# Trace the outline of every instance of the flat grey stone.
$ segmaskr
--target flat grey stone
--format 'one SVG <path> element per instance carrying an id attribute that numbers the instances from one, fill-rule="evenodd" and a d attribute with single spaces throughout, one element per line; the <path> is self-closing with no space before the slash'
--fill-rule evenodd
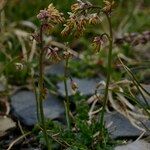
<path id="1" fill-rule="evenodd" d="M 138 140 L 140 141 L 136 141 L 132 143 L 127 144 L 127 145 L 118 146 L 114 149 L 117 150 L 150 150 L 150 143 L 147 142 L 143 140 Z"/>
<path id="2" fill-rule="evenodd" d="M 36 106 L 36 102 L 34 93 L 32 91 L 24 90 L 20 90 L 15 93 L 15 94 L 11 96 L 11 102 L 12 112 L 20 121 L 26 125 L 30 126 L 34 125 L 37 121 Z M 48 118 L 53 119 L 61 118 L 63 115 L 65 111 L 64 109 L 63 102 L 59 100 L 54 96 L 50 94 L 48 94 L 48 96 L 44 102 L 44 104 L 43 104 L 45 116 Z"/>
<path id="3" fill-rule="evenodd" d="M 81 79 L 73 78 L 73 81 L 77 83 L 78 87 L 78 90 L 81 94 L 86 95 L 91 95 L 95 93 L 95 89 L 97 84 L 101 81 L 103 80 L 101 79 Z M 62 96 L 65 96 L 65 93 L 64 82 L 61 82 L 57 84 L 59 94 Z M 71 87 L 71 81 L 69 80 L 67 80 L 68 94 L 69 96 L 73 95 L 73 93 Z"/>
<path id="4" fill-rule="evenodd" d="M 111 113 L 106 113 L 105 115 L 105 119 L 106 125 L 112 124 L 111 125 L 108 129 L 111 134 L 111 137 L 115 139 L 117 138 L 130 137 L 137 137 L 141 135 L 143 131 L 140 130 L 135 127 L 131 124 L 129 120 L 119 113 L 118 112 L 115 112 Z M 142 121 L 145 125 L 146 126 L 149 128 L 150 128 L 150 121 L 148 120 L 142 120 Z M 150 133 L 147 132 L 146 135 L 150 135 Z M 141 127 L 143 127 L 142 125 Z"/>
<path id="5" fill-rule="evenodd" d="M 44 72 L 44 73 L 46 76 L 55 75 L 59 76 L 64 74 L 64 63 L 62 62 L 48 66 L 45 67 Z"/>

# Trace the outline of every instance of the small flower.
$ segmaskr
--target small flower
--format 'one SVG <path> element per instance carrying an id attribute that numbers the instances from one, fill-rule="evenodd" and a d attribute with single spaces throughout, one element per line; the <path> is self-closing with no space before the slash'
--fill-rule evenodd
<path id="1" fill-rule="evenodd" d="M 24 67 L 22 63 L 15 63 L 16 70 L 20 70 L 19 71 L 23 70 Z"/>
<path id="2" fill-rule="evenodd" d="M 64 21 L 64 17 L 62 17 L 63 14 L 58 11 L 53 5 L 52 2 L 48 7 L 47 12 L 48 10 L 49 16 L 49 21 L 53 21 L 55 23 L 62 23 Z"/>
<path id="3" fill-rule="evenodd" d="M 63 36 L 67 36 L 69 33 L 70 35 L 70 33 L 75 26 L 75 25 L 77 21 L 77 17 L 75 16 L 76 15 L 70 12 L 68 12 L 69 16 L 69 19 L 67 19 L 67 23 L 64 25 L 65 27 L 61 33 Z"/>
<path id="4" fill-rule="evenodd" d="M 89 17 L 89 24 L 97 24 L 101 22 L 101 20 L 97 13 L 92 13 L 94 14 L 90 14 Z"/>
<path id="5" fill-rule="evenodd" d="M 84 2 L 80 0 L 77 0 L 77 3 L 73 4 L 71 7 L 72 12 L 76 12 L 80 10 L 86 9 L 92 6 L 92 4 L 91 3 L 87 1 L 88 2 Z"/>
<path id="6" fill-rule="evenodd" d="M 85 27 L 88 23 L 87 17 L 83 15 L 78 16 L 73 13 L 69 13 L 70 17 L 69 15 L 69 19 L 68 19 L 66 24 L 64 25 L 65 27 L 61 33 L 64 37 L 65 36 L 71 33 L 71 31 L 75 31 L 74 32 L 75 37 L 78 37 L 83 34 L 83 32 L 85 29 Z"/>
<path id="7" fill-rule="evenodd" d="M 82 35 L 84 31 L 87 24 L 88 24 L 87 19 L 84 15 L 81 15 L 76 21 L 75 27 L 76 27 L 75 37 L 78 37 Z"/>
<path id="8" fill-rule="evenodd" d="M 56 61 L 57 62 L 61 60 L 61 59 L 58 53 L 59 53 L 59 51 L 58 47 L 53 47 L 55 48 L 48 47 L 47 50 L 46 58 L 49 59 L 53 60 L 51 61 Z"/>
<path id="9" fill-rule="evenodd" d="M 69 33 L 70 35 L 70 33 L 72 29 L 72 27 L 66 24 L 63 26 L 65 27 L 61 32 L 62 36 L 67 36 Z"/>
<path id="10" fill-rule="evenodd" d="M 83 30 L 87 23 L 87 18 L 83 15 L 81 15 L 77 23 L 76 24 L 79 31 L 82 30 Z"/>
<path id="11" fill-rule="evenodd" d="M 96 38 L 95 36 L 93 42 L 94 50 L 96 53 L 100 51 L 101 49 L 102 44 L 104 43 L 104 39 L 100 36 L 96 36 Z"/>
<path id="12" fill-rule="evenodd" d="M 37 17 L 40 21 L 44 21 L 44 20 L 48 19 L 49 15 L 48 11 L 45 9 L 44 10 L 40 10 L 40 12 L 37 16 Z"/>
<path id="13" fill-rule="evenodd" d="M 71 88 L 75 94 L 77 92 L 78 86 L 76 82 L 71 79 Z"/>
<path id="14" fill-rule="evenodd" d="M 110 14 L 115 5 L 115 2 L 112 0 L 113 1 L 108 0 L 104 0 L 104 4 L 105 6 L 103 8 L 103 12 L 108 13 L 106 14 Z"/>
<path id="15" fill-rule="evenodd" d="M 72 12 L 75 12 L 79 10 L 80 8 L 80 7 L 79 3 L 74 3 L 76 4 L 71 5 L 71 8 Z"/>

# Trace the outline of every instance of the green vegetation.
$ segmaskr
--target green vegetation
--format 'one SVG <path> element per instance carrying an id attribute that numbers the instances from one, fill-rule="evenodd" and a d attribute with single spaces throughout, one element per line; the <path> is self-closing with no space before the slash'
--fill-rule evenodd
<path id="1" fill-rule="evenodd" d="M 135 121 L 137 119 L 135 114 L 150 117 L 150 107 L 147 99 L 150 95 L 150 93 L 143 88 L 141 84 L 150 83 L 147 80 L 150 70 L 150 66 L 148 50 L 149 46 L 150 34 L 148 30 L 150 26 L 149 19 L 149 15 L 150 10 L 148 6 L 150 0 L 138 0 L 130 1 L 116 0 L 115 2 L 110 0 L 98 1 L 100 0 L 83 1 L 65 0 L 61 1 L 55 0 L 36 0 L 32 1 L 28 0 L 17 0 L 9 1 L 0 2 L 3 6 L 0 10 L 0 29 L 1 34 L 0 39 L 0 75 L 6 77 L 8 85 L 19 86 L 30 85 L 36 94 L 37 114 L 38 122 L 32 130 L 32 134 L 36 138 L 35 142 L 40 143 L 43 149 L 89 150 L 112 150 L 118 141 L 112 140 L 110 134 L 107 129 L 104 118 L 107 110 L 115 110 L 124 115 L 134 124 L 138 126 Z M 47 94 L 47 90 L 57 94 L 55 82 L 64 80 L 65 94 L 64 106 L 65 108 L 65 125 L 45 118 L 43 108 L 43 102 Z M 98 83 L 94 90 L 95 94 L 90 97 L 83 95 L 79 92 L 77 92 L 78 86 L 72 79 L 72 77 L 85 78 L 98 78 L 102 76 L 106 77 L 103 82 Z M 64 75 L 60 77 L 53 77 L 47 78 L 44 74 L 44 66 L 55 64 L 59 62 L 65 62 Z M 75 94 L 71 98 L 68 94 L 67 80 L 71 78 L 71 87 Z M 139 92 L 144 100 L 144 106 L 136 96 Z M 74 113 L 71 108 L 72 98 L 74 101 L 75 108 Z M 36 77 L 38 81 L 37 88 L 35 84 Z M 86 102 L 90 99 L 94 99 L 90 103 Z M 132 112 L 134 107 L 137 112 Z M 48 83 L 48 89 L 44 83 Z M 102 89 L 101 93 L 98 89 Z"/>

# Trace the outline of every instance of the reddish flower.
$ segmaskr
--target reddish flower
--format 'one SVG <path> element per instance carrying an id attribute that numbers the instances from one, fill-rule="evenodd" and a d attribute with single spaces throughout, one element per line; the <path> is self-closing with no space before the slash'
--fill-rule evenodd
<path id="1" fill-rule="evenodd" d="M 95 52 L 99 52 L 101 49 L 102 44 L 104 43 L 104 39 L 100 36 L 96 36 L 96 38 L 95 36 L 93 42 L 94 50 Z"/>

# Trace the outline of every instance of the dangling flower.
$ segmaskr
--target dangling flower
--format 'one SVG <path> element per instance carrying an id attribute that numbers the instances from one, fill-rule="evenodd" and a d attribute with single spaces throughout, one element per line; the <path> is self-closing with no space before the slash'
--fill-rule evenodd
<path id="1" fill-rule="evenodd" d="M 104 39 L 100 36 L 96 36 L 96 38 L 95 36 L 93 42 L 94 50 L 96 53 L 100 51 L 101 49 L 102 44 L 104 43 Z"/>
<path id="2" fill-rule="evenodd" d="M 71 30 L 72 32 L 74 28 L 75 29 L 74 32 L 75 37 L 78 37 L 83 34 L 83 32 L 85 29 L 85 27 L 88 23 L 87 17 L 83 15 L 78 16 L 73 13 L 67 13 L 70 15 L 68 21 L 67 19 L 67 23 L 64 25 L 65 27 L 61 33 L 64 37 L 65 36 L 71 33 Z"/>
<path id="3" fill-rule="evenodd" d="M 83 15 L 81 15 L 76 22 L 76 27 L 75 25 L 76 28 L 75 37 L 77 37 L 77 38 L 82 35 L 88 22 L 87 23 L 87 18 Z"/>
<path id="4" fill-rule="evenodd" d="M 80 7 L 79 3 L 74 3 L 76 4 L 71 5 L 71 8 L 72 12 L 75 12 L 79 10 L 80 8 Z"/>
<path id="5" fill-rule="evenodd" d="M 70 34 L 70 33 L 74 27 L 77 21 L 77 17 L 75 16 L 76 15 L 70 12 L 68 12 L 69 16 L 69 19 L 67 19 L 67 23 L 64 25 L 65 27 L 61 33 L 64 37 L 65 36 L 69 34 Z"/>
<path id="6" fill-rule="evenodd" d="M 102 10 L 104 10 L 102 11 L 108 14 L 110 14 L 115 5 L 115 4 L 114 0 L 110 1 L 108 0 L 104 0 L 104 5 L 105 5 Z"/>
<path id="7" fill-rule="evenodd" d="M 15 63 L 16 70 L 20 70 L 19 71 L 23 70 L 24 66 L 22 63 L 17 63 L 19 62 Z"/>
<path id="8" fill-rule="evenodd" d="M 71 79 L 71 88 L 74 94 L 75 92 L 76 94 L 78 87 L 78 86 L 76 82 L 72 80 L 72 77 Z"/>
<path id="9" fill-rule="evenodd" d="M 48 11 L 45 9 L 44 10 L 40 10 L 40 12 L 37 16 L 38 19 L 43 22 L 44 21 L 47 19 L 48 19 L 49 15 Z"/>
<path id="10" fill-rule="evenodd" d="M 67 36 L 69 33 L 70 35 L 70 33 L 72 29 L 73 28 L 69 25 L 65 24 L 64 27 L 66 27 L 62 30 L 64 31 L 61 31 L 62 36 Z"/>
<path id="11" fill-rule="evenodd" d="M 91 13 L 93 14 L 89 14 L 88 18 L 89 16 L 89 24 L 97 24 L 101 22 L 101 20 L 97 13 Z"/>
<path id="12" fill-rule="evenodd" d="M 62 17 L 63 14 L 58 11 L 53 5 L 52 2 L 48 7 L 47 12 L 48 10 L 49 15 L 49 19 L 48 17 L 49 21 L 51 21 L 55 23 L 60 23 L 64 21 L 64 17 Z"/>
<path id="13" fill-rule="evenodd" d="M 84 2 L 81 0 L 77 0 L 77 3 L 73 4 L 71 7 L 72 12 L 76 12 L 83 9 L 86 9 L 92 6 L 93 5 L 89 2 L 88 1 Z"/>

